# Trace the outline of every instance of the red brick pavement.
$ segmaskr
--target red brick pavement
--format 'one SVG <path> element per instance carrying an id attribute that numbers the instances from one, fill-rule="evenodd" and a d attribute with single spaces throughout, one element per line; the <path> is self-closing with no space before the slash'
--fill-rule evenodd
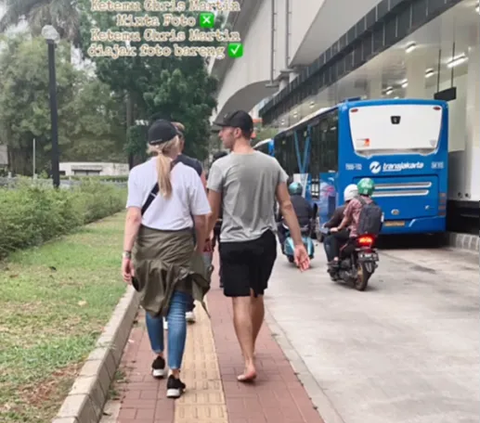
<path id="1" fill-rule="evenodd" d="M 152 378 L 150 371 L 153 357 L 144 323 L 144 311 L 138 315 L 139 324 L 132 329 L 129 340 L 122 358 L 121 368 L 125 374 L 126 383 L 121 383 L 117 385 L 121 398 L 121 409 L 116 423 L 174 423 L 174 401 L 166 398 L 165 386 L 166 382 Z"/>
<path id="2" fill-rule="evenodd" d="M 265 323 L 259 336 L 256 355 L 258 377 L 254 384 L 244 384 L 237 382 L 236 377 L 243 369 L 243 361 L 233 328 L 231 301 L 224 297 L 218 286 L 218 277 L 214 277 L 211 291 L 208 296 L 208 303 L 217 354 L 228 414 L 228 423 L 324 423 L 295 374 L 290 364 Z M 122 368 L 126 376 L 127 383 L 117 385 L 121 398 L 121 409 L 116 423 L 175 423 L 175 401 L 165 398 L 165 381 L 154 380 L 150 374 L 150 367 L 153 356 L 151 352 L 147 333 L 143 325 L 144 317 L 143 312 L 139 316 L 139 324 L 133 329 L 122 359 Z"/>
<path id="3" fill-rule="evenodd" d="M 276 342 L 266 324 L 262 328 L 257 342 L 256 357 L 258 376 L 254 384 L 245 384 L 237 382 L 236 377 L 243 372 L 243 362 L 233 326 L 231 301 L 225 298 L 220 290 L 213 288 L 209 296 L 209 310 L 212 317 L 212 325 L 216 348 L 226 401 L 229 423 L 324 423 L 295 374 L 289 362 Z"/>

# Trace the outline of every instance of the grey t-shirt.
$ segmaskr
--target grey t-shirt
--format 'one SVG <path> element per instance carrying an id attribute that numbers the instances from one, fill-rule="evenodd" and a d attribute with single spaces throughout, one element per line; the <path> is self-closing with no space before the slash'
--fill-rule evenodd
<path id="1" fill-rule="evenodd" d="M 276 231 L 276 224 L 274 215 L 275 195 L 277 187 L 280 183 L 287 181 L 288 176 L 275 158 L 260 152 L 256 151 L 250 154 L 238 154 L 232 153 L 214 162 L 210 170 L 207 188 L 222 194 L 223 221 L 221 234 L 220 238 L 222 242 L 241 242 L 254 240 L 260 238 L 263 233 L 268 230 Z"/>

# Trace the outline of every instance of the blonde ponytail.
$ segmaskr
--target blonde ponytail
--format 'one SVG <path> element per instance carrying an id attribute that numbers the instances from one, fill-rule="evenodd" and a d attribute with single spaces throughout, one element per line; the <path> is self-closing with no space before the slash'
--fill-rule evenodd
<path id="1" fill-rule="evenodd" d="M 156 164 L 158 179 L 159 191 L 165 198 L 169 198 L 172 193 L 171 170 L 172 159 L 168 155 L 174 150 L 178 151 L 179 141 L 178 135 L 170 141 L 154 146 L 149 146 L 149 152 L 157 154 Z"/>

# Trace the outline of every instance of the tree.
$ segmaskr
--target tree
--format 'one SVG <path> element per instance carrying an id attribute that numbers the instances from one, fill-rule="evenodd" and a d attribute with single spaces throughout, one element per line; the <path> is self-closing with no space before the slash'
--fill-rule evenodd
<path id="1" fill-rule="evenodd" d="M 25 34 L 21 34 L 12 38 L 4 38 L 5 47 L 0 56 L 0 140 L 9 147 L 9 160 L 11 169 L 15 174 L 32 175 L 32 139 L 36 139 L 37 155 L 36 159 L 38 171 L 50 169 L 51 131 L 47 50 L 44 38 L 33 38 Z M 70 62 L 70 46 L 64 42 L 57 45 L 56 58 L 59 141 L 62 160 L 79 158 L 99 160 L 121 154 L 124 141 L 121 117 L 123 112 L 111 94 L 109 87 L 82 71 L 75 69 Z"/>
<path id="2" fill-rule="evenodd" d="M 80 41 L 79 34 L 79 30 L 80 16 L 76 1 L 68 0 L 0 0 L 0 5 L 6 9 L 5 13 L 0 20 L 0 32 L 4 32 L 11 27 L 18 25 L 24 18 L 28 24 L 31 32 L 34 36 L 40 36 L 42 27 L 48 24 L 54 26 L 57 30 L 61 38 L 70 41 L 77 47 Z"/>
<path id="3" fill-rule="evenodd" d="M 73 101 L 65 105 L 66 114 L 74 117 L 70 130 L 69 143 L 64 150 L 61 158 L 65 161 L 92 161 L 125 162 L 124 148 L 125 144 L 125 111 L 121 99 L 113 93 L 108 85 L 99 81 L 96 77 L 88 76 L 84 73 L 78 73 L 76 96 Z"/>
<path id="4" fill-rule="evenodd" d="M 132 115 L 127 119 L 131 124 L 136 120 L 151 120 L 152 116 L 161 117 L 182 122 L 186 128 L 186 153 L 203 160 L 207 154 L 209 134 L 209 119 L 216 104 L 214 94 L 217 87 L 217 80 L 207 73 L 205 57 L 141 57 L 137 56 L 133 57 L 121 57 L 114 59 L 103 57 L 91 57 L 96 66 L 96 72 L 100 80 L 108 84 L 115 92 L 123 94 L 125 99 L 131 102 Z M 82 49 L 85 55 L 89 55 L 89 49 L 92 45 L 91 34 L 92 29 L 119 31 L 123 30 L 138 31 L 143 35 L 144 28 L 133 29 L 117 27 L 113 13 L 101 12 L 91 12 L 90 1 L 84 0 L 78 5 L 82 9 L 80 30 Z M 127 147 L 129 152 L 140 151 L 145 148 L 145 140 L 140 136 L 142 129 L 129 130 L 130 138 Z M 216 45 L 210 43 L 184 41 L 179 45 L 193 47 L 205 46 L 211 47 Z M 139 49 L 141 45 L 153 46 L 157 43 L 143 41 L 130 41 L 130 46 Z M 161 25 L 155 28 L 158 32 L 170 31 L 172 27 L 165 28 Z M 152 17 L 157 17 L 163 22 L 163 13 L 148 13 Z M 116 43 L 101 42 L 103 46 L 112 46 Z M 136 16 L 144 16 L 145 12 L 131 13 Z M 126 43 L 117 42 L 125 47 Z M 168 46 L 168 41 L 161 45 Z M 193 14 L 185 13 L 188 17 Z M 222 24 L 218 21 L 217 26 Z"/>

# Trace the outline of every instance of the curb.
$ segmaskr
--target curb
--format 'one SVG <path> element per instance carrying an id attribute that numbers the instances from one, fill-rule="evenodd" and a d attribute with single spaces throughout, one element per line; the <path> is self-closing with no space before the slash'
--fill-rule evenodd
<path id="1" fill-rule="evenodd" d="M 462 249 L 479 252 L 480 242 L 480 238 L 478 235 L 459 233 L 453 232 L 449 232 L 447 240 L 448 240 L 448 244 L 452 247 Z"/>
<path id="2" fill-rule="evenodd" d="M 346 423 L 336 409 L 326 394 L 307 367 L 304 361 L 290 342 L 288 338 L 273 316 L 266 307 L 265 312 L 265 320 L 269 327 L 275 340 L 278 344 L 290 363 L 293 369 L 295 374 L 305 389 L 309 397 L 324 423 Z"/>
<path id="3" fill-rule="evenodd" d="M 91 352 L 82 368 L 61 408 L 51 423 L 94 423 L 100 420 L 110 387 L 121 359 L 132 326 L 139 307 L 139 299 L 133 287 L 129 286 L 117 305 L 110 320 L 96 344 L 96 348 Z"/>

